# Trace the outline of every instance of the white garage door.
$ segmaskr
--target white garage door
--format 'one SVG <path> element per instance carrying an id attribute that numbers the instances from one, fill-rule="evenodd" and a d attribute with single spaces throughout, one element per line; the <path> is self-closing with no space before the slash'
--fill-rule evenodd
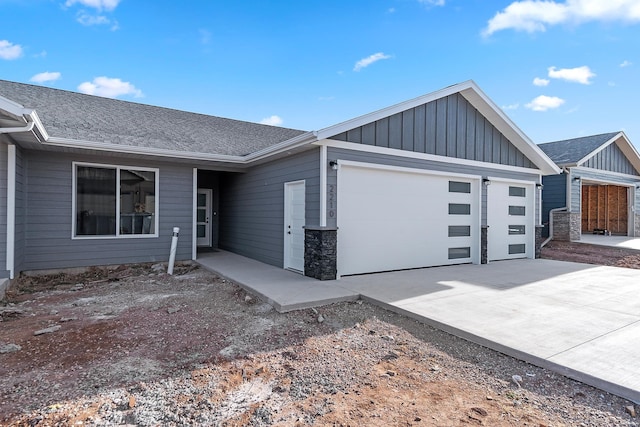
<path id="1" fill-rule="evenodd" d="M 535 229 L 534 204 L 534 184 L 504 182 L 491 179 L 491 184 L 487 187 L 488 201 L 487 209 L 488 239 L 488 257 L 489 261 L 518 258 L 534 258 Z"/>
<path id="2" fill-rule="evenodd" d="M 378 166 L 367 164 L 346 162 L 341 164 L 338 175 L 338 274 L 345 275 L 474 262 L 479 263 L 479 184 L 476 178 L 430 174 L 419 170 Z"/>

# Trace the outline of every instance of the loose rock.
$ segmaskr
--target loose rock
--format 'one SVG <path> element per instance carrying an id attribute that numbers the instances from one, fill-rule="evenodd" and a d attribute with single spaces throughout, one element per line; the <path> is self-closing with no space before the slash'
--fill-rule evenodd
<path id="1" fill-rule="evenodd" d="M 39 330 L 34 332 L 34 336 L 51 333 L 58 331 L 62 327 L 59 325 L 55 325 L 44 329 Z"/>
<path id="2" fill-rule="evenodd" d="M 0 344 L 0 354 L 9 353 L 21 350 L 21 346 L 16 344 L 10 343 L 6 344 Z"/>

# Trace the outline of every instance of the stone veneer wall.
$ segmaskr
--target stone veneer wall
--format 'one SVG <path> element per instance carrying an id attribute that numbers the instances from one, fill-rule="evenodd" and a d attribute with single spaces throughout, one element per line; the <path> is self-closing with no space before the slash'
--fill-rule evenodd
<path id="1" fill-rule="evenodd" d="M 304 258 L 305 270 L 304 272 L 306 276 L 321 280 L 335 280 L 337 275 L 337 228 L 325 227 L 305 227 L 305 249 Z"/>
<path id="2" fill-rule="evenodd" d="M 640 237 L 640 214 L 634 214 L 635 221 L 634 226 L 634 236 L 631 237 Z"/>
<path id="3" fill-rule="evenodd" d="M 482 226 L 481 231 L 481 264 L 487 264 L 488 262 L 488 226 Z"/>
<path id="4" fill-rule="evenodd" d="M 535 258 L 537 259 L 541 257 L 541 245 L 544 240 L 542 234 L 544 227 L 543 225 L 537 225 L 535 228 Z"/>
<path id="5" fill-rule="evenodd" d="M 579 241 L 581 236 L 581 217 L 580 213 L 561 211 L 553 213 L 553 239 L 561 241 Z"/>

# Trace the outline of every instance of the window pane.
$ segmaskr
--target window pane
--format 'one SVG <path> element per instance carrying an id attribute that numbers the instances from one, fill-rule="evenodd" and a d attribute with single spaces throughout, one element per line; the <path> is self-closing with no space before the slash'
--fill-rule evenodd
<path id="1" fill-rule="evenodd" d="M 122 169 L 120 171 L 120 234 L 154 234 L 155 189 L 155 172 L 151 171 L 145 171 Z"/>
<path id="2" fill-rule="evenodd" d="M 523 254 L 527 251 L 525 251 L 526 245 L 524 244 L 513 244 L 509 245 L 509 254 Z"/>
<path id="3" fill-rule="evenodd" d="M 525 233 L 525 225 L 509 225 L 508 228 L 508 234 L 511 235 L 524 235 Z"/>
<path id="4" fill-rule="evenodd" d="M 509 206 L 509 215 L 516 216 L 525 216 L 525 207 L 523 206 Z"/>
<path id="5" fill-rule="evenodd" d="M 510 186 L 509 189 L 509 196 L 521 197 L 525 197 L 526 195 L 526 188 L 524 187 L 518 187 Z"/>
<path id="6" fill-rule="evenodd" d="M 453 259 L 470 258 L 470 247 L 462 247 L 460 248 L 449 248 L 448 251 L 448 259 Z"/>
<path id="7" fill-rule="evenodd" d="M 471 193 L 471 184 L 467 182 L 463 182 L 449 181 L 449 192 L 460 193 Z"/>
<path id="8" fill-rule="evenodd" d="M 470 213 L 470 204 L 460 204 L 450 203 L 449 206 L 449 214 L 462 215 L 469 215 Z"/>
<path id="9" fill-rule="evenodd" d="M 76 170 L 76 235 L 116 235 L 116 170 L 114 169 L 78 166 Z"/>
<path id="10" fill-rule="evenodd" d="M 449 226 L 448 229 L 448 236 L 451 237 L 463 237 L 470 236 L 470 226 Z"/>

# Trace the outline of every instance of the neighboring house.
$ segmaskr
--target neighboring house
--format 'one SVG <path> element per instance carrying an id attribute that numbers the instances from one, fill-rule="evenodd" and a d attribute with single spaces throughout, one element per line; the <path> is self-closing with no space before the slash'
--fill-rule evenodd
<path id="1" fill-rule="evenodd" d="M 176 260 L 197 259 L 200 250 L 216 247 L 323 280 L 341 275 L 535 256 L 540 222 L 540 184 L 542 175 L 560 173 L 557 167 L 471 80 L 313 133 L 220 118 L 0 80 L 0 253 L 0 276 L 12 277 L 22 271 L 126 263 L 167 261 L 173 227 L 181 227 Z"/>
<path id="2" fill-rule="evenodd" d="M 595 233 L 631 236 L 640 236 L 640 156 L 634 147 L 623 132 L 615 132 L 541 144 L 539 146 L 563 171 L 563 174 L 543 177 L 543 223 L 550 223 L 550 211 L 553 210 L 551 227 L 554 239 L 577 241 L 583 233 Z"/>

